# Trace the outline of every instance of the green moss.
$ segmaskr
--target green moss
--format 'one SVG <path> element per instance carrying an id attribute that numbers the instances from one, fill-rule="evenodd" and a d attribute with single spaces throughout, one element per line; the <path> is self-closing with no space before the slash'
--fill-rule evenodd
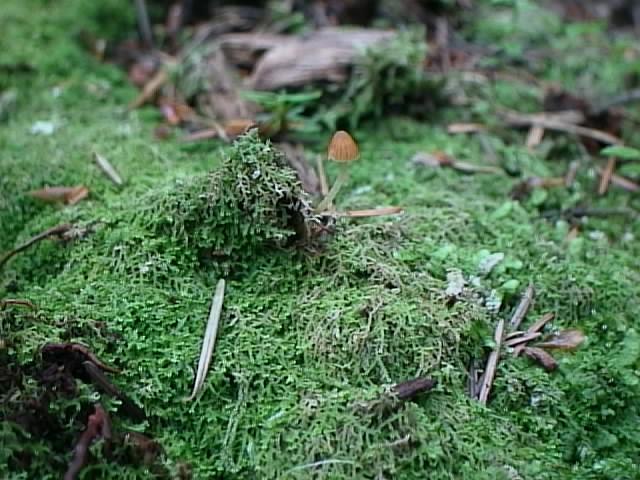
<path id="1" fill-rule="evenodd" d="M 626 217 L 584 218 L 579 239 L 567 242 L 568 223 L 540 213 L 587 203 L 597 208 L 633 207 L 634 198 L 613 188 L 605 198 L 593 198 L 594 169 L 585 161 L 572 190 L 558 190 L 521 203 L 506 200 L 513 185 L 529 175 L 562 175 L 579 150 L 556 137 L 547 154 L 526 152 L 522 133 L 498 131 L 487 135 L 498 159 L 515 177 L 465 176 L 452 170 L 422 168 L 408 164 L 414 152 L 442 150 L 464 161 L 483 163 L 483 150 L 477 137 L 449 136 L 443 122 L 470 114 L 468 110 L 448 109 L 429 123 L 391 119 L 355 132 L 362 153 L 341 196 L 340 209 L 395 205 L 407 207 L 401 217 L 340 221 L 332 238 L 311 253 L 297 247 L 295 217 L 311 220 L 308 200 L 275 149 L 250 134 L 231 147 L 153 141 L 152 126 L 159 116 L 150 109 L 126 114 L 123 105 L 135 95 L 122 72 L 90 60 L 63 31 L 72 16 L 80 27 L 92 27 L 102 6 L 84 6 L 77 18 L 70 8 L 85 2 L 48 2 L 56 7 L 49 16 L 53 57 L 73 49 L 72 71 L 55 67 L 39 56 L 28 57 L 38 68 L 28 75 L 28 86 L 12 74 L 1 78 L 18 92 L 18 102 L 0 131 L 0 247 L 3 251 L 53 225 L 67 221 L 93 227 L 89 235 L 68 244 L 44 241 L 12 259 L 1 272 L 0 297 L 26 298 L 38 305 L 34 311 L 9 306 L 0 312 L 0 445 L 0 476 L 10 478 L 60 478 L 92 404 L 99 399 L 112 416 L 115 432 L 128 428 L 146 432 L 165 447 L 161 462 L 171 473 L 187 461 L 198 478 L 424 478 L 426 471 L 431 478 L 634 478 L 638 476 L 638 299 L 639 270 L 638 223 Z M 481 407 L 464 393 L 468 361 L 486 355 L 497 317 L 507 318 L 525 284 L 534 282 L 538 293 L 527 322 L 551 310 L 557 313 L 552 329 L 581 328 L 589 339 L 576 353 L 558 354 L 559 370 L 550 375 L 523 358 L 502 357 L 488 408 Z M 75 396 L 45 390 L 38 380 L 41 345 L 51 341 L 80 341 L 123 371 L 111 379 L 149 413 L 149 421 L 137 425 L 118 412 L 118 403 L 79 381 Z M 194 403 L 181 402 L 191 386 L 213 288 L 222 273 L 228 280 L 221 329 L 203 392 Z M 41 205 L 24 195 L 30 188 L 81 183 L 91 188 L 90 198 L 74 207 Z M 151 472 L 141 464 L 107 459 L 100 442 L 92 448 L 99 460 L 86 467 L 85 478 L 149 478 Z M 432 393 L 398 406 L 384 394 L 391 384 L 421 375 L 431 375 L 440 382 Z M 48 431 L 27 434 L 12 419 L 45 396 Z M 33 18 L 22 2 L 9 2 L 9 12 L 23 20 L 10 35 L 34 48 L 41 45 L 25 35 L 42 21 L 41 10 Z M 92 163 L 93 149 L 105 155 L 128 181 L 122 189 L 114 188 Z M 470 286 L 453 306 L 446 297 L 447 272 L 458 270 Z M 37 119 L 61 121 L 52 136 L 31 135 L 30 127 Z M 501 102 L 517 102 L 519 91 L 501 84 Z M 482 260 L 501 252 L 505 257 L 489 272 L 483 271 Z M 487 109 L 470 112 L 487 121 L 492 92 L 484 91 Z M 534 108 L 538 92 L 527 90 L 527 107 Z M 488 309 L 488 299 L 503 302 L 500 311 Z M 8 58 L 20 59 L 21 50 L 14 46 Z"/>

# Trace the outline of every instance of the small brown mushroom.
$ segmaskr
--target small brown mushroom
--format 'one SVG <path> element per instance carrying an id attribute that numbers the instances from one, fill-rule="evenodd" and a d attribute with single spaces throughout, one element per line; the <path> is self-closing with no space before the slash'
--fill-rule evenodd
<path id="1" fill-rule="evenodd" d="M 337 179 L 328 193 L 318 206 L 319 211 L 326 210 L 332 203 L 342 186 L 345 184 L 349 177 L 348 164 L 358 159 L 359 155 L 359 150 L 356 143 L 349 133 L 342 130 L 336 132 L 332 138 L 328 148 L 328 159 L 338 163 L 340 170 Z"/>

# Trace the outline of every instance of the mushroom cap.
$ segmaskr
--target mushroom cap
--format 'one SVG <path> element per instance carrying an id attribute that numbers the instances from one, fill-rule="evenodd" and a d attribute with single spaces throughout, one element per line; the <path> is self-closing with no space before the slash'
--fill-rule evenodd
<path id="1" fill-rule="evenodd" d="M 349 133 L 345 131 L 341 130 L 334 134 L 329 145 L 328 152 L 328 158 L 333 161 L 346 163 L 357 159 L 359 155 L 358 146 Z"/>

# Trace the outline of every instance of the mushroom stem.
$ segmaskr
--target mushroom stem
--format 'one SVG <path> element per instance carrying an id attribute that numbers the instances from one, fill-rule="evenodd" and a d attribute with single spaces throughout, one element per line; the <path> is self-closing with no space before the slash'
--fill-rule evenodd
<path id="1" fill-rule="evenodd" d="M 348 166 L 341 164 L 339 172 L 335 182 L 328 193 L 318 206 L 316 211 L 324 211 L 330 206 L 340 190 L 349 178 L 349 173 Z"/>

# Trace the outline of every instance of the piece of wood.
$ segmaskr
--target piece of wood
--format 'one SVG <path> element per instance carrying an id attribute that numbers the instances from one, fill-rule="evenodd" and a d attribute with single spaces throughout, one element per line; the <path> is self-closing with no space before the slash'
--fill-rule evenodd
<path id="1" fill-rule="evenodd" d="M 213 298 L 200 355 L 196 377 L 191 395 L 183 400 L 188 401 L 193 400 L 200 391 L 204 382 L 211 360 L 217 334 L 224 297 L 225 287 L 225 279 L 220 279 L 217 284 Z"/>
<path id="2" fill-rule="evenodd" d="M 479 392 L 478 399 L 481 404 L 486 405 L 494 380 L 501 349 L 505 323 L 504 319 L 500 319 L 496 327 L 494 335 L 495 346 L 488 359 Z"/>
<path id="3" fill-rule="evenodd" d="M 535 293 L 534 289 L 533 284 L 529 284 L 524 293 L 519 304 L 518 305 L 511 318 L 509 324 L 510 330 L 517 330 L 525 316 L 533 300 Z"/>

